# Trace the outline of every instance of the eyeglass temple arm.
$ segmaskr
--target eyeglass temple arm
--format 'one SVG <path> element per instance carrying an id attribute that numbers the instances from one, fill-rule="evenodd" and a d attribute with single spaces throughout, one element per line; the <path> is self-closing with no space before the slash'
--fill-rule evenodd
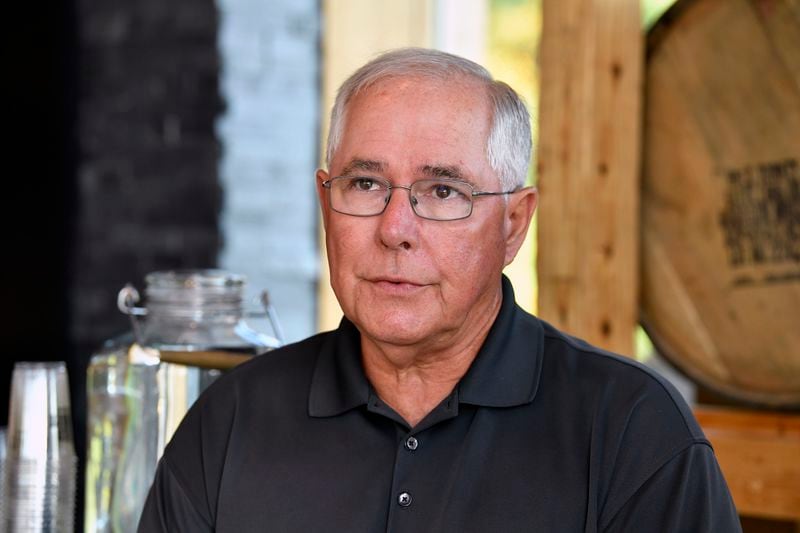
<path id="1" fill-rule="evenodd" d="M 477 196 L 488 196 L 503 195 L 512 194 L 519 191 L 518 190 L 494 192 L 474 191 L 470 194 L 474 197 Z"/>

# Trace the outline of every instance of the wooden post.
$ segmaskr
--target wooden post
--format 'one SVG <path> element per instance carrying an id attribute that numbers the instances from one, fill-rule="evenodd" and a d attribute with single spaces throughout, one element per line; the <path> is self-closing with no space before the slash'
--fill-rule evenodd
<path id="1" fill-rule="evenodd" d="M 543 319 L 594 344 L 619 353 L 631 355 L 638 315 L 638 182 L 640 159 L 640 119 L 642 104 L 643 41 L 638 0 L 543 0 L 543 29 L 541 49 L 541 68 L 540 137 L 538 152 L 538 183 L 541 195 L 538 226 L 539 312 Z"/>

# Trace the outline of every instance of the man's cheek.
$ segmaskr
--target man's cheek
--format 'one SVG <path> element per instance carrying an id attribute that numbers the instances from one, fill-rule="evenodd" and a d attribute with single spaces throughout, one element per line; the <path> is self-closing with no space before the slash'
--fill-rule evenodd
<path id="1" fill-rule="evenodd" d="M 358 231 L 347 227 L 339 221 L 335 226 L 334 224 L 328 234 L 328 249 L 337 260 L 345 260 L 354 253 L 357 254 L 363 245 L 364 236 L 362 231 Z"/>

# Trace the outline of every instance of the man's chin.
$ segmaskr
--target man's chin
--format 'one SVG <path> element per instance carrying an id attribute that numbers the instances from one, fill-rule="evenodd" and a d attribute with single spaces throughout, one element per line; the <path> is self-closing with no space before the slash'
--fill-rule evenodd
<path id="1" fill-rule="evenodd" d="M 354 321 L 360 332 L 375 343 L 399 346 L 410 346 L 424 343 L 431 336 L 430 325 L 428 321 L 420 320 L 421 316 L 417 314 L 403 319 L 395 316 L 390 320 L 372 320 Z"/>

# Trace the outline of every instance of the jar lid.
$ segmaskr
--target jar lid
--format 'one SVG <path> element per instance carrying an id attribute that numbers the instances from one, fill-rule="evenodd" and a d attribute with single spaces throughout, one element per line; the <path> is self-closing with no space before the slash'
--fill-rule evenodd
<path id="1" fill-rule="evenodd" d="M 229 289 L 243 286 L 247 279 L 242 275 L 216 269 L 180 269 L 178 270 L 158 271 L 147 274 L 145 278 L 148 290 L 152 288 L 174 289 L 215 288 L 215 287 Z"/>
<path id="2" fill-rule="evenodd" d="M 184 270 L 158 271 L 145 276 L 146 284 L 145 292 L 149 310 L 176 316 L 193 316 L 199 313 L 205 315 L 219 313 L 241 312 L 243 293 L 246 278 L 242 275 L 215 269 L 188 269 Z"/>

